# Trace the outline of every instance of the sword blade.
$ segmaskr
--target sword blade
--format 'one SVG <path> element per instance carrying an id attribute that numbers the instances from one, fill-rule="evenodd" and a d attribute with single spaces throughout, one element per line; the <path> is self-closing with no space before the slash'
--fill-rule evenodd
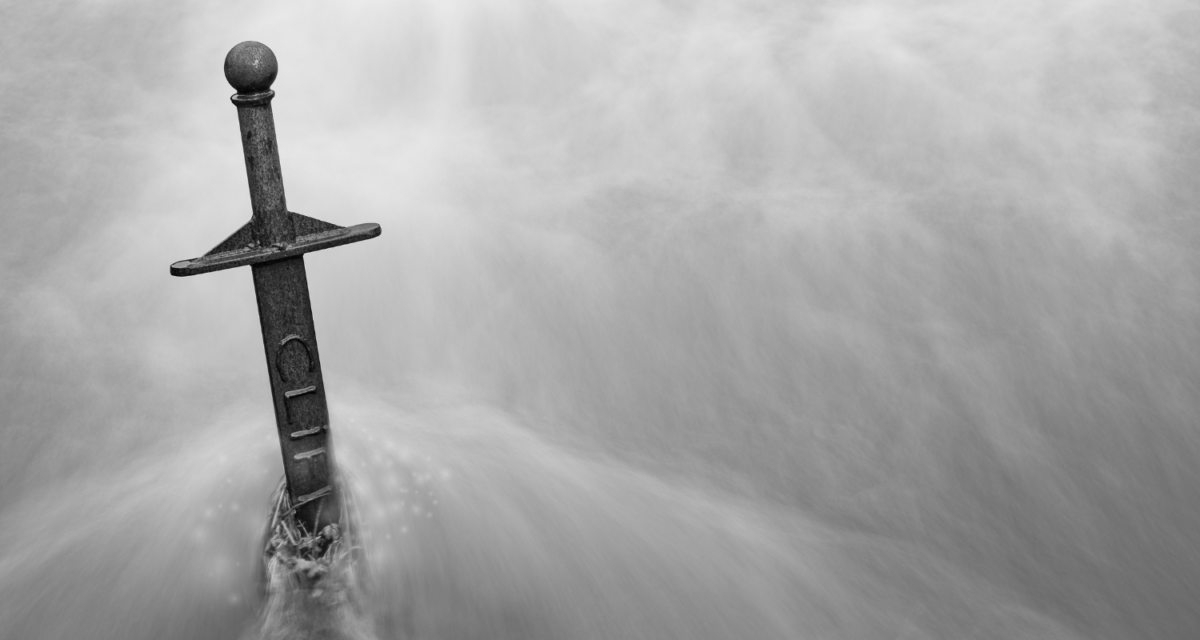
<path id="1" fill-rule="evenodd" d="M 296 516 L 313 534 L 339 518 L 338 492 L 334 490 L 334 473 L 329 434 L 329 417 L 303 256 L 273 262 L 251 265 L 280 443 L 291 505 L 297 505 Z"/>

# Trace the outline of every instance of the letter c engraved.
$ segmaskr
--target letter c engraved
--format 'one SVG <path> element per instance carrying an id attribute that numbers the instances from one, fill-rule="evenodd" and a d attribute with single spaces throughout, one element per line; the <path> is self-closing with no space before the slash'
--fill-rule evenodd
<path id="1" fill-rule="evenodd" d="M 294 333 L 286 337 L 281 341 L 276 353 L 275 364 L 277 372 L 282 382 L 288 382 L 290 381 L 283 366 L 283 361 L 282 357 L 288 344 L 295 342 L 302 347 L 304 352 L 307 363 L 307 373 L 315 373 L 315 363 L 313 359 L 311 349 L 304 339 Z"/>

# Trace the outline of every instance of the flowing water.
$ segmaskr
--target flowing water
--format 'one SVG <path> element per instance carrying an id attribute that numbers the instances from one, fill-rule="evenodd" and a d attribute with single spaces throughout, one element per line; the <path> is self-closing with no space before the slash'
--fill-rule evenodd
<path id="1" fill-rule="evenodd" d="M 370 3 L 17 2 L 0 3 L 0 276 L 0 639 L 280 638 L 543 639 L 1196 638 L 1200 633 L 1200 187 L 1200 8 L 1189 2 L 890 1 L 430 0 Z M 364 570 L 354 607 L 325 611 L 296 594 L 264 601 L 257 562 L 271 493 L 281 473 L 250 278 L 244 269 L 174 280 L 166 266 L 207 251 L 250 216 L 236 122 L 221 64 L 229 47 L 248 38 L 268 43 L 280 58 L 275 114 L 290 209 L 339 224 L 381 222 L 382 238 L 307 258 L 339 461 L 358 507 Z"/>

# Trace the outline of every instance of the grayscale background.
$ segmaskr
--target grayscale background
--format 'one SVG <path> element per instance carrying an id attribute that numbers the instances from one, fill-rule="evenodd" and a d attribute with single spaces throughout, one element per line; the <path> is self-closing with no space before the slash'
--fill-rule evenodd
<path id="1" fill-rule="evenodd" d="M 307 262 L 339 460 L 359 505 L 370 576 L 361 623 L 345 637 L 438 639 L 1197 639 L 1200 624 L 1200 7 L 1186 1 L 930 1 L 418 0 L 369 3 L 0 0 L 0 639 L 253 638 L 258 604 L 255 560 L 270 496 L 281 470 L 250 275 L 245 269 L 175 280 L 167 265 L 202 254 L 249 219 L 249 199 L 223 56 L 243 39 L 268 43 L 280 61 L 274 108 L 289 208 L 336 224 L 381 223 L 380 239 L 310 256 Z"/>

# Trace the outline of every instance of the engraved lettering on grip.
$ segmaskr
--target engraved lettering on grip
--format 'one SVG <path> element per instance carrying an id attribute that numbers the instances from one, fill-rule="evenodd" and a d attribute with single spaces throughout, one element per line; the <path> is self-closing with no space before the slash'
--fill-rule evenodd
<path id="1" fill-rule="evenodd" d="M 275 368 L 281 382 L 291 382 L 290 370 L 294 375 L 297 371 L 311 374 L 315 373 L 316 363 L 312 356 L 312 350 L 305 340 L 297 334 L 291 334 L 280 340 L 275 359 Z M 285 407 L 286 423 L 290 425 L 294 422 L 292 402 L 295 398 L 315 393 L 317 389 L 317 385 L 310 385 L 301 388 L 285 391 L 283 395 L 283 403 Z M 312 428 L 292 433 L 293 438 L 316 433 Z M 286 351 L 292 354 L 290 358 L 286 357 Z M 303 360 L 296 360 L 302 356 Z M 298 345 L 290 348 L 289 345 Z"/>
<path id="2" fill-rule="evenodd" d="M 293 439 L 298 439 L 319 433 L 323 430 L 327 428 L 327 425 L 322 425 L 308 429 L 305 429 L 293 432 L 289 435 Z"/>
<path id="3" fill-rule="evenodd" d="M 284 392 L 284 401 L 287 423 L 292 425 L 293 419 L 290 401 L 297 397 L 309 394 L 316 393 L 317 386 L 309 386 L 303 388 Z"/>
<path id="4" fill-rule="evenodd" d="M 323 447 L 296 454 L 293 456 L 295 460 L 305 460 L 325 453 L 325 448 Z"/>
<path id="5" fill-rule="evenodd" d="M 311 374 L 315 372 L 315 362 L 313 358 L 311 349 L 305 340 L 296 334 L 291 334 L 282 339 L 277 350 L 275 361 L 276 369 L 281 381 L 286 382 L 290 381 L 286 371 L 283 365 L 283 356 L 288 345 L 294 343 L 303 348 L 304 357 L 307 362 L 307 372 Z"/>
<path id="6" fill-rule="evenodd" d="M 315 472 L 313 466 L 316 462 L 315 457 L 324 455 L 326 451 L 325 447 L 321 447 L 311 450 L 293 455 L 293 459 L 298 462 L 307 462 L 309 466 L 308 470 L 310 474 Z"/>

